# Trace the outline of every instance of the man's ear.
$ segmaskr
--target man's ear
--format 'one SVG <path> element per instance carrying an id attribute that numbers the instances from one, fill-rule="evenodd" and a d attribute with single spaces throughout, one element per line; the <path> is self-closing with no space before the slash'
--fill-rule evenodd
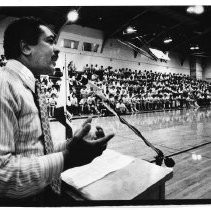
<path id="1" fill-rule="evenodd" d="M 20 45 L 20 47 L 21 53 L 25 55 L 25 56 L 29 56 L 31 53 L 31 49 L 30 45 L 25 42 L 26 41 L 21 40 Z"/>

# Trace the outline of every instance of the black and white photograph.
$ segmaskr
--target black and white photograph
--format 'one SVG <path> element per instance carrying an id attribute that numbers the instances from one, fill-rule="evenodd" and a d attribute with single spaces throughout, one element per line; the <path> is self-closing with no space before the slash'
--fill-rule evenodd
<path id="1" fill-rule="evenodd" d="M 140 207 L 185 206 L 190 208 L 199 206 L 208 207 L 211 203 L 211 5 L 198 1 L 169 4 L 162 2 L 158 4 L 147 2 L 107 2 L 83 3 L 74 0 L 47 4 L 43 2 L 26 3 L 22 1 L 11 4 L 5 1 L 0 4 L 0 207 Z"/>

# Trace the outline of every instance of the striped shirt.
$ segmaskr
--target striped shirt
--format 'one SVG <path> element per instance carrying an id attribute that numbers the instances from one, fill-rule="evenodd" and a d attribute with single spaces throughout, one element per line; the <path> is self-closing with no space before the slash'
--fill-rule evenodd
<path id="1" fill-rule="evenodd" d="M 31 71 L 19 62 L 15 60 L 9 60 L 4 68 L 0 69 L 0 198 L 6 197 L 13 198 L 21 198 L 39 193 L 44 188 L 51 183 L 52 178 L 58 178 L 63 170 L 64 161 L 62 151 L 66 146 L 66 142 L 59 145 L 54 145 L 54 149 L 55 153 L 44 155 L 44 148 L 41 125 L 38 110 L 35 104 L 32 92 L 35 92 L 35 79 Z"/>

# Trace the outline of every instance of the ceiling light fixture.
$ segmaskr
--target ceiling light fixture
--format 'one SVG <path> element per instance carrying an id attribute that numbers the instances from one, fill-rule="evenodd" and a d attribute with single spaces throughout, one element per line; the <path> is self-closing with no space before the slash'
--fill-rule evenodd
<path id="1" fill-rule="evenodd" d="M 195 5 L 197 6 L 190 6 L 187 8 L 187 12 L 191 14 L 197 14 L 198 15 L 203 13 L 204 11 L 204 7 L 200 5 Z"/>
<path id="2" fill-rule="evenodd" d="M 78 20 L 79 15 L 77 10 L 72 10 L 68 13 L 67 17 L 68 21 L 73 22 L 74 22 Z"/>
<path id="3" fill-rule="evenodd" d="M 199 50 L 199 46 L 197 45 L 196 46 L 192 46 L 191 45 L 190 50 Z"/>
<path id="4" fill-rule="evenodd" d="M 172 42 L 172 38 L 169 37 L 169 38 L 164 39 L 164 43 L 167 43 L 165 44 Z"/>
<path id="5" fill-rule="evenodd" d="M 137 31 L 134 27 L 129 26 L 128 28 L 127 26 L 126 33 L 131 34 Z"/>

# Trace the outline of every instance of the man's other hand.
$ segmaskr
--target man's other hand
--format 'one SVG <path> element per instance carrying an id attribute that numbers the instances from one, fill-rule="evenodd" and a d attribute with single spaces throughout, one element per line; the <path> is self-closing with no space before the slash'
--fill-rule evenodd
<path id="1" fill-rule="evenodd" d="M 91 129 L 91 124 L 92 118 L 88 118 L 82 125 L 81 128 L 76 131 L 74 135 L 72 140 L 68 143 L 67 148 L 64 155 L 65 159 L 64 170 L 68 169 L 73 167 L 80 166 L 90 163 L 92 160 L 98 156 L 100 156 L 107 146 L 107 142 L 114 136 L 113 132 L 112 134 L 105 135 L 103 130 L 100 126 L 96 126 L 96 131 L 93 133 L 89 133 Z"/>

